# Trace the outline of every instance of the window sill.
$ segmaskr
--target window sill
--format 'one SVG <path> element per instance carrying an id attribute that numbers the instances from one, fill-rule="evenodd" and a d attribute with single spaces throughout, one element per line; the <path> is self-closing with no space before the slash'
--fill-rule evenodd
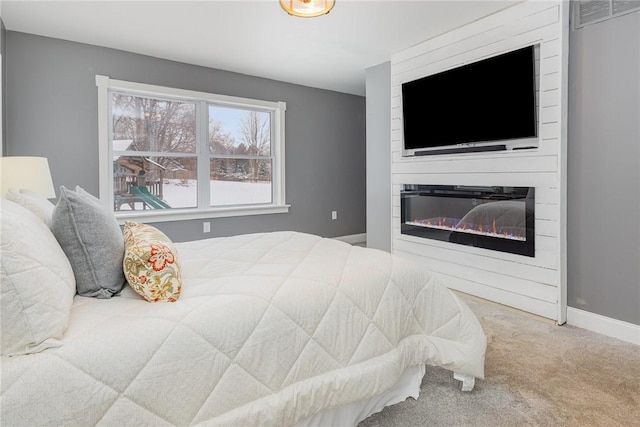
<path id="1" fill-rule="evenodd" d="M 258 215 L 285 213 L 289 212 L 290 205 L 255 205 L 257 206 L 227 207 L 204 209 L 184 209 L 167 211 L 157 210 L 136 211 L 128 212 L 117 212 L 115 215 L 119 224 L 123 225 L 126 220 L 149 223 L 202 219 Z"/>

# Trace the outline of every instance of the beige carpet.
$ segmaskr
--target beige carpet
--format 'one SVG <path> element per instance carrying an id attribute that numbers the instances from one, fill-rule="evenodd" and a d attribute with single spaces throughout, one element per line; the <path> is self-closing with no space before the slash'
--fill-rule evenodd
<path id="1" fill-rule="evenodd" d="M 476 388 L 470 393 L 462 393 L 448 371 L 428 367 L 418 400 L 411 399 L 383 410 L 360 423 L 359 427 L 452 426 L 640 426 L 640 346 L 635 345 L 570 326 L 557 326 L 551 322 L 467 296 L 462 296 L 480 320 L 488 339 L 485 379 L 476 381 Z"/>

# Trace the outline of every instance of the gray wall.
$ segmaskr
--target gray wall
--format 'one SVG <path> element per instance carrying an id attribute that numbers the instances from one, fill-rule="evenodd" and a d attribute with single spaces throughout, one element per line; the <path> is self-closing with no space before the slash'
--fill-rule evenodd
<path id="1" fill-rule="evenodd" d="M 6 31 L 6 38 L 6 146 L 8 155 L 38 155 L 48 157 L 55 185 L 71 187 L 79 184 L 92 194 L 98 195 L 98 142 L 96 73 L 116 79 L 243 97 L 286 102 L 286 196 L 291 208 L 288 214 L 212 219 L 212 233 L 202 234 L 202 220 L 156 223 L 158 227 L 177 241 L 255 232 L 282 230 L 302 231 L 329 237 L 365 233 L 365 97 L 317 89 L 202 67 L 194 66 L 126 52 L 21 33 Z M 338 210 L 338 220 L 331 220 L 331 210 Z"/>
<path id="2" fill-rule="evenodd" d="M 573 307 L 635 324 L 640 323 L 640 14 L 636 12 L 570 32 L 569 84 L 568 195 L 568 305 Z"/>
<path id="3" fill-rule="evenodd" d="M 366 116 L 367 176 L 366 180 L 367 190 L 367 247 L 391 251 L 391 178 L 390 120 L 391 114 L 390 107 L 391 91 L 390 62 L 386 62 L 366 69 Z"/>

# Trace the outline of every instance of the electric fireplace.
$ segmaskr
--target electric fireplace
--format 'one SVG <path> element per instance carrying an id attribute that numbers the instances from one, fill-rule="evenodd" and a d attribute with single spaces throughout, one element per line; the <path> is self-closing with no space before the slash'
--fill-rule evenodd
<path id="1" fill-rule="evenodd" d="M 497 187 L 442 185 L 404 185 L 401 195 L 401 233 L 426 238 L 444 241 L 533 257 L 535 256 L 534 223 L 535 187 Z"/>

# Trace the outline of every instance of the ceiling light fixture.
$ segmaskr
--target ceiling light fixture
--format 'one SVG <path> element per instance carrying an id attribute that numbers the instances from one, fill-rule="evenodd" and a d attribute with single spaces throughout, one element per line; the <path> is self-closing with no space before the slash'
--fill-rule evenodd
<path id="1" fill-rule="evenodd" d="M 280 0 L 281 7 L 289 14 L 293 16 L 310 18 L 313 17 L 317 17 L 329 13 L 335 4 L 335 0 Z"/>

